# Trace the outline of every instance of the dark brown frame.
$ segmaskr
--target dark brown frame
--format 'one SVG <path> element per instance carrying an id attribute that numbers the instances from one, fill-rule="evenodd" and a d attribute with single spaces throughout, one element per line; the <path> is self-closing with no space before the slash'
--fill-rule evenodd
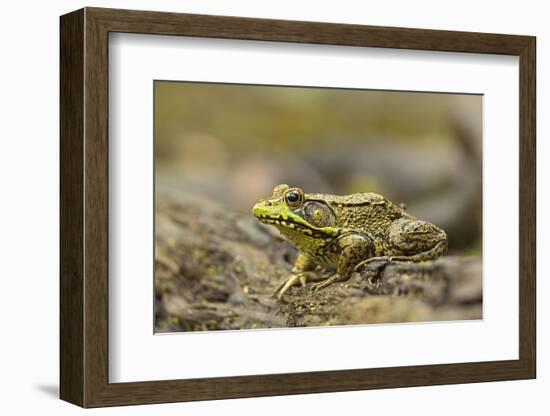
<path id="1" fill-rule="evenodd" d="M 536 238 L 535 117 L 536 95 L 535 83 L 536 41 L 534 37 L 524 36 L 351 25 L 125 10 L 86 8 L 62 16 L 60 20 L 61 37 L 60 52 L 61 78 L 60 104 L 61 112 L 60 279 L 60 395 L 63 400 L 85 407 L 90 407 L 341 391 L 536 378 L 535 258 Z M 119 32 L 288 42 L 512 55 L 520 56 L 520 140 L 518 144 L 520 159 L 519 346 L 519 360 L 345 370 L 334 371 L 126 383 L 108 383 L 108 40 L 109 32 Z"/>

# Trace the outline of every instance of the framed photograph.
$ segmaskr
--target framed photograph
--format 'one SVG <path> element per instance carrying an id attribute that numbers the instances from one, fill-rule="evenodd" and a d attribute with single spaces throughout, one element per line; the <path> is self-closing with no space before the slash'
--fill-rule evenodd
<path id="1" fill-rule="evenodd" d="M 61 211 L 60 398 L 83 407 L 93 407 L 536 378 L 535 231 L 535 37 L 93 8 L 84 8 L 61 17 Z"/>

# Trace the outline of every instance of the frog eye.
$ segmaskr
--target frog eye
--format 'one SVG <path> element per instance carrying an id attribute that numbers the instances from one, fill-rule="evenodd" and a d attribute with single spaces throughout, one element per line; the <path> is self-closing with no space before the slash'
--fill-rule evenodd
<path id="1" fill-rule="evenodd" d="M 293 189 L 285 193 L 285 201 L 288 206 L 292 208 L 295 208 L 300 206 L 303 202 L 303 195 L 299 190 Z"/>

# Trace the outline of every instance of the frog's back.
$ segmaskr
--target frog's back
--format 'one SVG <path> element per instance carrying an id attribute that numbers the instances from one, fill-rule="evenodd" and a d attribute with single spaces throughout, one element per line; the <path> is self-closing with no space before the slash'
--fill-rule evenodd
<path id="1" fill-rule="evenodd" d="M 385 200 L 384 197 L 375 193 L 369 192 L 367 193 L 357 193 L 346 195 L 316 194 L 306 194 L 306 200 L 310 201 L 311 200 L 328 202 L 330 204 L 336 206 L 340 205 L 345 206 L 349 206 L 366 205 L 381 200 Z"/>

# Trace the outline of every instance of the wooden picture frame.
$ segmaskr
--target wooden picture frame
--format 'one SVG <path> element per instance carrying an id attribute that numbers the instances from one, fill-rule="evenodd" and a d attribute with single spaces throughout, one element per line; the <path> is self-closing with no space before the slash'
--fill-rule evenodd
<path id="1" fill-rule="evenodd" d="M 86 8 L 62 16 L 60 20 L 61 108 L 61 161 L 60 332 L 60 395 L 63 400 L 85 407 L 92 407 L 342 391 L 536 378 L 535 276 L 536 230 L 535 127 L 535 60 L 536 42 L 534 37 L 524 36 L 322 23 L 92 8 Z M 519 229 L 520 233 L 519 272 L 519 360 L 514 360 L 281 374 L 123 383 L 109 383 L 108 374 L 108 112 L 108 36 L 110 32 L 287 42 L 509 55 L 519 56 L 520 76 L 520 142 Z"/>

